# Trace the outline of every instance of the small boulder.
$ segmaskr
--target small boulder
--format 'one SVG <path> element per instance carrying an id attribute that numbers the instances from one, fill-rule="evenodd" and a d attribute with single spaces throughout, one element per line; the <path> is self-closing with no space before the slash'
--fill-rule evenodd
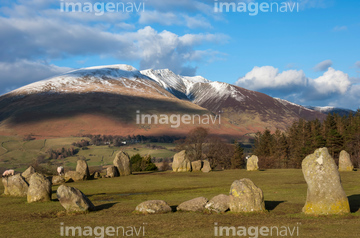
<path id="1" fill-rule="evenodd" d="M 95 207 L 91 201 L 78 189 L 73 187 L 69 187 L 64 185 L 61 185 L 57 190 L 57 197 L 61 205 L 69 212 L 74 212 L 81 211 L 79 212 L 91 211 L 95 210 Z"/>
<path id="2" fill-rule="evenodd" d="M 208 201 L 206 198 L 202 197 L 198 197 L 188 201 L 186 201 L 180 204 L 177 208 L 178 211 L 188 211 L 199 212 L 204 211 L 206 205 Z"/>
<path id="3" fill-rule="evenodd" d="M 349 202 L 347 197 L 341 184 L 340 173 L 339 175 L 338 169 L 334 160 L 330 155 L 327 148 L 321 148 L 316 150 L 313 154 L 308 155 L 302 162 L 302 170 L 308 186 L 306 203 L 302 210 L 306 214 L 320 215 L 337 214 L 342 214 L 350 212 Z"/>
<path id="4" fill-rule="evenodd" d="M 92 178 L 98 179 L 96 178 L 101 178 L 101 177 L 100 173 L 96 171 L 96 172 L 93 173 Z"/>
<path id="5" fill-rule="evenodd" d="M 173 163 L 172 164 L 172 168 L 174 172 L 186 172 L 191 171 L 191 163 L 189 159 L 187 158 L 186 151 L 184 150 L 174 155 Z"/>
<path id="6" fill-rule="evenodd" d="M 24 179 L 25 179 L 28 183 L 32 174 L 36 173 L 36 170 L 31 166 L 27 169 L 21 174 Z"/>
<path id="7" fill-rule="evenodd" d="M 18 174 L 11 176 L 2 178 L 2 182 L 4 186 L 4 195 L 7 195 L 21 197 L 26 197 L 27 195 L 28 190 L 29 186 L 28 184 L 20 174 Z"/>
<path id="8" fill-rule="evenodd" d="M 192 171 L 194 172 L 199 171 L 201 171 L 203 162 L 200 160 L 195 161 L 191 162 Z"/>
<path id="9" fill-rule="evenodd" d="M 80 173 L 81 175 L 85 175 L 85 179 L 90 179 L 90 175 L 88 165 L 86 161 L 81 159 L 77 161 L 76 172 Z"/>
<path id="10" fill-rule="evenodd" d="M 351 161 L 349 153 L 348 153 L 344 150 L 342 151 L 341 152 L 339 158 L 339 171 L 353 171 L 354 167 Z"/>
<path id="11" fill-rule="evenodd" d="M 106 171 L 106 177 L 108 178 L 119 177 L 119 173 L 117 167 L 113 166 L 109 166 Z"/>
<path id="12" fill-rule="evenodd" d="M 53 176 L 52 179 L 52 184 L 55 185 L 59 185 L 65 183 L 65 179 L 61 176 Z"/>
<path id="13" fill-rule="evenodd" d="M 131 174 L 131 167 L 130 158 L 128 154 L 125 152 L 121 151 L 117 153 L 113 162 L 114 165 L 117 169 L 121 177 L 122 176 L 127 176 Z"/>
<path id="14" fill-rule="evenodd" d="M 252 155 L 247 161 L 247 171 L 257 171 L 259 170 L 258 161 L 258 157 L 256 155 Z"/>
<path id="15" fill-rule="evenodd" d="M 29 183 L 29 187 L 27 195 L 27 199 L 28 203 L 37 202 L 44 202 L 51 201 L 52 188 L 52 184 L 50 180 L 46 177 L 43 175 L 38 173 L 34 173 L 30 178 Z"/>
<path id="16" fill-rule="evenodd" d="M 221 194 L 212 198 L 205 206 L 205 208 L 212 212 L 221 213 L 225 212 L 230 209 L 229 208 L 230 197 L 227 195 Z"/>
<path id="17" fill-rule="evenodd" d="M 203 166 L 201 170 L 202 172 L 207 173 L 211 171 L 211 169 L 210 162 L 207 160 L 203 160 Z"/>
<path id="18" fill-rule="evenodd" d="M 143 202 L 142 203 L 138 205 L 135 209 L 135 211 L 145 214 L 152 214 L 163 213 L 167 213 L 172 211 L 171 207 L 164 201 L 160 200 L 151 200 Z"/>
<path id="19" fill-rule="evenodd" d="M 240 180 L 235 180 L 232 184 L 230 190 L 230 198 L 229 207 L 232 212 L 261 212 L 265 211 L 265 207 L 264 198 L 262 190 L 255 185 L 250 179 L 245 178 Z"/>
<path id="20" fill-rule="evenodd" d="M 86 178 L 86 174 L 83 174 L 76 171 L 69 171 L 65 173 L 65 180 L 66 182 L 75 181 L 80 181 L 88 179 Z"/>

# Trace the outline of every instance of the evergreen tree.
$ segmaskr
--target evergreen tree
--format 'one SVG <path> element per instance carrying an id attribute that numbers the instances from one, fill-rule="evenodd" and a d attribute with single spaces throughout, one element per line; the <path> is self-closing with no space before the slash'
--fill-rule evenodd
<path id="1" fill-rule="evenodd" d="M 231 160 L 231 169 L 239 169 L 243 168 L 244 164 L 244 151 L 242 147 L 241 148 L 241 144 L 236 141 L 234 143 L 234 154 Z"/>

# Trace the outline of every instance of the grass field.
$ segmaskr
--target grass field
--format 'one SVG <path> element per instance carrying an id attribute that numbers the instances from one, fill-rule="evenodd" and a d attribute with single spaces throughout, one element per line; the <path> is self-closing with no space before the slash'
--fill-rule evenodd
<path id="1" fill-rule="evenodd" d="M 22 138 L 16 137 L 0 136 L 0 168 L 12 168 L 19 172 L 23 171 L 30 166 L 39 155 L 49 156 L 45 153 L 50 149 L 57 149 L 73 147 L 71 144 L 80 140 L 89 138 L 75 137 L 60 138 L 35 140 L 29 141 L 23 141 Z M 113 162 L 116 152 L 123 150 L 131 156 L 138 153 L 143 156 L 148 155 L 159 158 L 168 158 L 173 156 L 176 153 L 170 150 L 175 148 L 175 144 L 157 143 L 150 143 L 153 145 L 162 146 L 166 149 L 155 149 L 147 148 L 145 144 L 137 144 L 119 147 L 110 147 L 106 145 L 100 146 L 89 146 L 87 150 L 81 150 L 81 148 L 76 156 L 68 157 L 61 161 L 56 160 L 51 162 L 67 167 L 74 170 L 79 156 L 85 157 L 89 166 L 109 165 Z"/>
<path id="2" fill-rule="evenodd" d="M 231 170 L 227 171 L 216 171 L 209 173 L 181 173 L 163 172 L 134 175 L 110 179 L 102 179 L 72 183 L 67 185 L 76 187 L 83 191 L 97 207 L 98 211 L 85 214 L 64 214 L 64 210 L 56 199 L 55 191 L 58 187 L 53 186 L 53 202 L 28 204 L 25 198 L 15 198 L 0 196 L 0 225 L 1 237 L 60 237 L 60 222 L 67 226 L 89 226 L 93 227 L 100 226 L 128 226 L 145 227 L 145 237 L 183 237 L 187 238 L 214 237 L 214 224 L 218 222 L 218 226 L 280 226 L 299 227 L 299 237 L 359 237 L 360 231 L 360 172 L 341 173 L 344 190 L 349 197 L 352 213 L 344 216 L 325 216 L 315 217 L 302 214 L 301 210 L 305 202 L 307 185 L 304 180 L 301 170 L 271 170 L 255 172 L 248 172 L 244 170 Z M 177 206 L 182 202 L 196 197 L 203 196 L 209 199 L 218 194 L 228 194 L 232 181 L 243 178 L 249 178 L 264 191 L 266 207 L 269 211 L 264 214 L 237 214 L 229 212 L 224 214 L 195 213 L 175 212 L 167 214 L 149 215 L 140 215 L 132 213 L 137 205 L 145 200 L 159 199 L 164 200 L 172 206 Z M 3 193 L 3 188 L 0 184 L 0 193 Z"/>

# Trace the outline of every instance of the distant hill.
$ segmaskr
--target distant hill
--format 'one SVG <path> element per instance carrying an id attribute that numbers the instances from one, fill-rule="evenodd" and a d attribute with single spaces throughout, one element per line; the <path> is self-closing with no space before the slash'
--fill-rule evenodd
<path id="1" fill-rule="evenodd" d="M 167 69 L 161 70 L 149 70 L 139 71 L 130 65 L 112 65 L 86 68 L 77 70 L 48 79 L 33 83 L 10 92 L 0 97 L 0 133 L 8 135 L 20 135 L 33 134 L 46 137 L 70 136 L 82 134 L 147 135 L 183 135 L 200 124 L 183 124 L 176 129 L 170 125 L 154 124 L 148 125 L 136 124 L 137 113 L 176 115 L 221 115 L 221 125 L 200 125 L 210 129 L 211 134 L 232 137 L 237 137 L 268 128 L 272 130 L 278 129 L 285 129 L 295 120 L 302 118 L 309 120 L 314 118 L 325 119 L 325 114 L 280 99 L 276 99 L 264 94 L 225 83 L 210 81 L 200 76 L 192 77 L 186 77 L 178 75 Z"/>
<path id="2" fill-rule="evenodd" d="M 348 109 L 332 107 L 330 106 L 321 107 L 305 106 L 308 108 L 312 110 L 313 110 L 326 114 L 333 114 L 335 113 L 341 116 L 347 116 L 351 113 L 356 113 L 355 111 Z"/>

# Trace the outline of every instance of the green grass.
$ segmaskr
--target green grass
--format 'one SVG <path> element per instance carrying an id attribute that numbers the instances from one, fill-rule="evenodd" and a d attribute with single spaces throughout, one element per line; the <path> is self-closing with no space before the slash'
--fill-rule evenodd
<path id="1" fill-rule="evenodd" d="M 40 155 L 46 155 L 46 152 L 50 149 L 59 149 L 63 147 L 67 148 L 72 147 L 71 143 L 85 139 L 89 140 L 88 138 L 78 137 L 57 138 L 49 139 L 44 139 L 28 141 L 23 141 L 22 138 L 16 137 L 0 136 L 0 167 L 7 168 L 12 168 L 19 172 L 23 171 Z M 169 150 L 175 148 L 175 144 L 157 143 L 150 143 L 159 146 L 167 147 L 164 149 L 151 149 L 146 147 L 146 144 L 140 144 L 118 147 L 110 147 L 106 145 L 100 146 L 89 146 L 87 150 L 79 150 L 79 153 L 74 156 L 66 158 L 64 161 L 50 161 L 54 163 L 59 163 L 69 167 L 75 168 L 78 156 L 82 156 L 86 158 L 89 166 L 108 165 L 112 163 L 116 153 L 121 150 L 128 152 L 130 156 L 138 153 L 143 156 L 148 155 L 159 158 L 166 158 L 171 157 L 176 153 Z"/>
<path id="2" fill-rule="evenodd" d="M 302 214 L 301 210 L 305 202 L 307 185 L 304 180 L 301 170 L 271 170 L 256 172 L 249 172 L 242 170 L 231 170 L 229 171 L 217 171 L 209 173 L 176 173 L 168 172 L 140 174 L 110 179 L 102 179 L 72 183 L 67 185 L 76 187 L 85 193 L 98 209 L 98 211 L 85 214 L 65 214 L 54 193 L 52 202 L 45 203 L 27 204 L 26 198 L 15 198 L 0 196 L 0 214 L 2 218 L 0 222 L 1 237 L 59 237 L 60 227 L 61 222 L 69 226 L 141 226 L 145 225 L 146 237 L 214 237 L 214 223 L 217 222 L 221 226 L 288 226 L 292 227 L 299 226 L 300 237 L 358 237 L 360 229 L 360 212 L 356 212 L 342 216 L 325 216 L 315 217 Z M 262 214 L 237 214 L 229 212 L 224 214 L 190 213 L 176 212 L 168 214 L 148 215 L 133 214 L 136 205 L 146 200 L 157 199 L 165 200 L 172 206 L 176 206 L 182 202 L 200 196 L 210 198 L 221 193 L 228 194 L 232 181 L 242 178 L 249 178 L 263 190 L 268 213 Z M 360 172 L 341 173 L 343 187 L 350 200 L 353 211 L 360 207 Z M 0 194 L 4 189 L 0 184 Z M 57 187 L 53 187 L 53 191 L 56 191 Z"/>

